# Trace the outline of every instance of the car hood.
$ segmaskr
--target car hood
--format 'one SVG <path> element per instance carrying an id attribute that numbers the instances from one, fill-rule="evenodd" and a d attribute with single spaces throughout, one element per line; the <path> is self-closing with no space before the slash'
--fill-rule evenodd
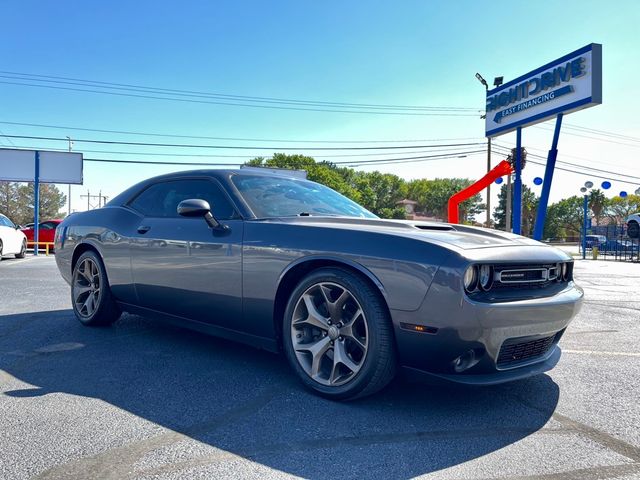
<path id="1" fill-rule="evenodd" d="M 518 235 L 491 229 L 453 224 L 407 220 L 372 219 L 343 217 L 289 217 L 274 219 L 263 219 L 259 221 L 272 222 L 281 222 L 291 224 L 297 224 L 301 226 L 335 228 L 364 231 L 406 237 L 436 243 L 463 250 L 494 247 L 525 246 L 523 245 L 551 248 L 546 245 L 537 241 Z"/>

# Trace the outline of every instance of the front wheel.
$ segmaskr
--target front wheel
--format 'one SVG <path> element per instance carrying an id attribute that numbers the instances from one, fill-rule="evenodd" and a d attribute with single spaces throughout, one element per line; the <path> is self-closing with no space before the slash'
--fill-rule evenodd
<path id="1" fill-rule="evenodd" d="M 25 258 L 26 254 L 26 240 L 23 240 L 21 247 L 21 249 L 19 253 L 15 254 L 15 258 L 19 258 L 20 259 Z"/>
<path id="2" fill-rule="evenodd" d="M 322 268 L 306 276 L 292 292 L 285 312 L 283 330 L 284 349 L 289 363 L 305 385 L 317 393 L 328 398 L 339 400 L 351 399 L 372 394 L 386 386 L 395 375 L 396 359 L 391 320 L 380 294 L 358 275 L 339 268 Z"/>
<path id="3" fill-rule="evenodd" d="M 630 221 L 628 224 L 627 229 L 627 233 L 630 238 L 639 238 L 640 234 L 640 225 L 635 221 Z"/>
<path id="4" fill-rule="evenodd" d="M 72 280 L 71 293 L 73 309 L 76 316 L 81 323 L 88 326 L 99 326 L 110 325 L 120 317 L 121 312 L 114 300 L 111 293 L 104 265 L 97 253 L 93 251 L 87 251 L 81 255 L 74 266 Z"/>

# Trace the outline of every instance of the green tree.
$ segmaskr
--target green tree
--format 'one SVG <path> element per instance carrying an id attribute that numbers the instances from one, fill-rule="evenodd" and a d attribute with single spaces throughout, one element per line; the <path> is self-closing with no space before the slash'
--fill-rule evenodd
<path id="1" fill-rule="evenodd" d="M 34 212 L 33 208 L 34 200 L 34 188 L 33 183 L 26 184 L 22 184 L 11 182 L 0 182 L 0 213 L 3 213 L 16 223 L 23 224 L 33 222 L 34 218 Z M 54 184 L 40 184 L 40 218 L 44 220 L 63 217 L 64 213 L 61 212 L 61 208 L 65 205 L 66 197 Z"/>
<path id="2" fill-rule="evenodd" d="M 20 210 L 18 200 L 18 188 L 19 184 L 12 182 L 0 181 L 0 212 L 11 219 L 17 222 L 17 216 Z"/>
<path id="3" fill-rule="evenodd" d="M 595 189 L 590 192 L 588 200 L 588 205 L 594 216 L 597 224 L 599 224 L 603 214 L 607 200 L 605 194 L 599 189 Z"/>
<path id="4" fill-rule="evenodd" d="M 407 194 L 407 185 L 405 181 L 396 175 L 390 174 L 386 174 L 375 171 L 373 172 L 356 172 L 351 178 L 354 187 L 360 194 L 360 203 L 366 208 L 382 218 L 388 218 L 405 219 L 405 211 L 403 207 L 398 205 L 398 202 L 404 199 Z"/>
<path id="5" fill-rule="evenodd" d="M 583 222 L 583 198 L 579 196 L 573 196 L 555 203 L 548 207 L 544 230 L 544 238 L 558 238 L 575 237 L 580 236 Z"/>
<path id="6" fill-rule="evenodd" d="M 609 218 L 612 223 L 619 224 L 624 223 L 629 215 L 635 213 L 640 212 L 640 195 L 629 195 L 625 197 L 616 197 L 606 200 L 604 208 L 604 214 Z"/>
<path id="7" fill-rule="evenodd" d="M 406 194 L 406 182 L 402 179 L 395 175 L 376 172 L 358 172 L 352 169 L 337 166 L 329 162 L 317 162 L 311 157 L 300 155 L 289 155 L 282 153 L 275 153 L 272 158 L 267 159 L 260 157 L 250 160 L 246 165 L 305 170 L 308 179 L 322 184 L 335 190 L 360 204 L 375 214 L 385 218 L 405 218 L 404 209 L 398 206 L 397 202 L 403 199 Z"/>
<path id="8" fill-rule="evenodd" d="M 473 184 L 473 180 L 462 178 L 437 178 L 433 180 L 420 179 L 409 182 L 407 197 L 417 202 L 416 210 L 430 216 L 445 220 L 447 220 L 448 201 L 451 196 Z M 459 209 L 461 220 L 465 222 L 470 222 L 475 220 L 475 216 L 481 212 L 486 208 L 481 202 L 481 196 L 478 194 L 459 204 Z"/>
<path id="9" fill-rule="evenodd" d="M 525 236 L 531 236 L 534 228 L 539 200 L 539 198 L 526 184 L 522 184 L 522 217 L 521 234 Z M 494 220 L 496 224 L 495 227 L 500 230 L 506 229 L 507 186 L 503 184 L 498 195 L 498 204 L 493 213 Z M 511 190 L 511 196 L 513 200 L 513 184 Z M 511 213 L 511 220 L 513 220 L 513 210 Z"/>
<path id="10" fill-rule="evenodd" d="M 308 179 L 325 185 L 333 189 L 357 202 L 361 199 L 358 191 L 345 180 L 339 169 L 329 162 L 322 162 L 318 163 L 311 157 L 298 154 L 290 155 L 282 153 L 276 153 L 270 158 L 266 159 L 262 157 L 257 157 L 245 163 L 250 166 L 259 166 L 277 168 L 306 170 Z"/>

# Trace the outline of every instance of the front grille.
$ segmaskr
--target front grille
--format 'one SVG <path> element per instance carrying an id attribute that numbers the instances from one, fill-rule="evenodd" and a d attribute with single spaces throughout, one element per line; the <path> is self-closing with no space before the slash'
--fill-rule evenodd
<path id="1" fill-rule="evenodd" d="M 520 363 L 534 359 L 543 356 L 550 349 L 554 342 L 556 335 L 550 336 L 527 341 L 522 338 L 518 338 L 510 339 L 504 342 L 500 350 L 497 362 L 498 368 L 504 368 L 514 366 Z"/>
<path id="2" fill-rule="evenodd" d="M 545 287 L 554 281 L 557 275 L 556 271 L 555 264 L 539 264 L 537 265 L 498 265 L 494 266 L 495 272 L 494 288 L 536 288 Z"/>

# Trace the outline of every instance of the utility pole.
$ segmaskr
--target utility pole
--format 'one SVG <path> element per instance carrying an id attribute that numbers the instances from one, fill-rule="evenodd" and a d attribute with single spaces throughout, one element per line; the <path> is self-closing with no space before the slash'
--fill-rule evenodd
<path id="1" fill-rule="evenodd" d="M 511 186 L 511 174 L 507 175 L 506 196 L 506 217 L 505 221 L 506 229 L 505 227 L 506 232 L 511 232 L 511 209 L 512 205 Z"/>
<path id="2" fill-rule="evenodd" d="M 486 227 L 489 228 L 491 227 L 491 194 L 490 183 L 486 189 L 486 208 L 487 212 L 486 219 Z M 487 137 L 487 173 L 491 172 L 491 152 L 492 148 L 491 141 L 492 141 L 491 137 Z M 488 95 L 488 91 L 489 89 L 488 84 L 484 78 L 478 73 L 476 73 L 476 77 L 481 84 L 485 86 L 486 97 Z M 495 77 L 494 82 L 494 86 L 499 87 L 503 82 L 503 77 Z M 481 116 L 481 118 L 486 118 L 487 113 L 485 108 L 485 115 Z M 508 216 L 508 222 L 510 222 Z M 509 231 L 509 228 L 506 229 Z"/>
<path id="3" fill-rule="evenodd" d="M 100 208 L 105 204 L 108 197 L 102 195 L 100 190 L 99 195 L 92 195 L 88 189 L 87 191 L 87 195 L 82 195 L 79 197 L 83 198 L 87 197 L 87 210 L 91 210 L 92 206 L 91 201 L 95 199 L 99 200 L 98 201 L 98 208 Z"/>
<path id="4" fill-rule="evenodd" d="M 487 198 L 486 205 L 487 212 L 486 221 L 486 227 L 491 229 L 491 194 L 490 185 L 491 184 L 487 185 L 486 194 Z M 491 172 L 491 137 L 487 137 L 487 172 Z"/>
<path id="5" fill-rule="evenodd" d="M 71 213 L 71 185 L 69 182 L 68 187 L 68 215 L 72 214 Z M 72 139 L 68 136 L 65 137 L 68 139 L 68 151 L 71 152 L 72 150 L 73 144 Z"/>

